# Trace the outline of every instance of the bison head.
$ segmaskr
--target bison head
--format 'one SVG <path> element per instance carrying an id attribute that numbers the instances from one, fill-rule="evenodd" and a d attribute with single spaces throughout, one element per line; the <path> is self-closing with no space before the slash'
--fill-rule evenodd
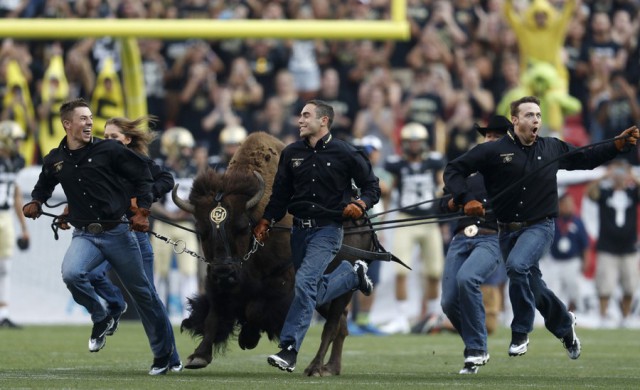
<path id="1" fill-rule="evenodd" d="M 196 228 L 204 256 L 209 265 L 209 277 L 226 287 L 231 287 L 240 282 L 242 264 L 253 243 L 252 228 L 260 215 L 254 208 L 260 201 L 264 195 L 265 185 L 263 178 L 258 172 L 240 171 L 236 170 L 228 171 L 223 175 L 209 169 L 196 177 L 188 201 L 180 198 L 177 194 L 177 184 L 172 193 L 173 200 L 178 207 L 194 215 Z"/>

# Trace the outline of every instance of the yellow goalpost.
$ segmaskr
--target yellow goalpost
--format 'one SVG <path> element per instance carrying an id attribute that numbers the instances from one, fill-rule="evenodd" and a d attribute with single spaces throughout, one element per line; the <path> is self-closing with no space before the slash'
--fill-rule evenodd
<path id="1" fill-rule="evenodd" d="M 386 40 L 408 40 L 410 36 L 409 24 L 406 19 L 406 0 L 391 0 L 391 19 L 371 21 L 349 20 L 219 20 L 197 19 L 172 19 L 168 20 L 150 19 L 1 19 L 0 24 L 0 37 L 9 37 L 25 39 L 67 39 L 109 36 L 120 37 L 179 39 L 195 38 L 212 39 L 255 38 L 352 40 L 359 39 Z"/>

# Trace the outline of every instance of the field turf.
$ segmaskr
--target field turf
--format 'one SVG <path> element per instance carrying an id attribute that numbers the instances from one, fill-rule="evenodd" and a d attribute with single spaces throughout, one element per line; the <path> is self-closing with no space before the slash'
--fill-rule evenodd
<path id="1" fill-rule="evenodd" d="M 576 362 L 569 359 L 560 342 L 543 328 L 536 328 L 532 334 L 528 353 L 521 357 L 508 357 L 507 350 L 510 334 L 507 328 L 500 329 L 489 341 L 491 360 L 477 375 L 457 375 L 463 363 L 461 339 L 455 334 L 375 336 L 349 337 L 346 342 L 341 376 L 318 378 L 305 377 L 302 372 L 315 353 L 320 337 L 321 326 L 313 326 L 307 336 L 294 373 L 285 373 L 267 364 L 266 357 L 278 350 L 276 344 L 263 339 L 255 350 L 243 351 L 235 343 L 231 344 L 225 355 L 218 358 L 207 368 L 199 370 L 187 370 L 158 377 L 147 376 L 152 357 L 140 322 L 123 322 L 115 335 L 108 338 L 105 348 L 97 353 L 89 353 L 87 347 L 90 325 L 74 326 L 26 326 L 20 330 L 0 328 L 0 389 L 24 388 L 77 389 L 306 389 L 445 389 L 468 388 L 511 389 L 549 388 L 558 389 L 637 389 L 640 385 L 640 330 L 604 330 L 578 329 L 583 346 L 582 356 Z M 193 350 L 197 342 L 176 330 L 177 344 L 183 361 Z"/>

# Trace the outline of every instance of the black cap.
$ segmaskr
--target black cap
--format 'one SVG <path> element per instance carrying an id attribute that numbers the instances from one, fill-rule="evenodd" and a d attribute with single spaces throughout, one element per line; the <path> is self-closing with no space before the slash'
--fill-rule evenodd
<path id="1" fill-rule="evenodd" d="M 486 136 L 486 131 L 494 131 L 504 133 L 506 134 L 507 131 L 513 127 L 512 123 L 505 116 L 496 115 L 491 117 L 486 127 L 482 127 L 477 124 L 474 125 L 474 127 L 481 135 Z"/>

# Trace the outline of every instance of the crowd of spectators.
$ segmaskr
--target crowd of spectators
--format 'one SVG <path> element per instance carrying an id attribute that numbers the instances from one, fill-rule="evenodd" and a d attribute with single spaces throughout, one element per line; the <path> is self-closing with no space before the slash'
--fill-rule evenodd
<path id="1" fill-rule="evenodd" d="M 265 130 L 288 142 L 297 138 L 297 117 L 304 100 L 318 97 L 331 103 L 337 112 L 332 132 L 345 139 L 372 134 L 382 138 L 386 155 L 397 150 L 398 129 L 408 122 L 421 122 L 429 131 L 429 145 L 452 159 L 476 142 L 473 123 L 481 123 L 496 111 L 506 93 L 520 85 L 528 64 L 522 64 L 519 37 L 506 16 L 505 7 L 524 16 L 519 23 L 531 23 L 526 17 L 537 3 L 546 2 L 547 17 L 570 10 L 565 42 L 559 55 L 568 71 L 567 92 L 581 102 L 581 113 L 565 118 L 566 128 L 578 129 L 585 142 L 606 138 L 640 120 L 638 100 L 640 72 L 638 0 L 452 0 L 407 0 L 407 14 L 411 28 L 410 41 L 232 39 L 218 40 L 177 40 L 139 39 L 149 114 L 159 117 L 159 131 L 176 125 L 190 129 L 199 145 L 208 147 L 211 155 L 219 153 L 218 133 L 227 125 L 241 125 L 249 131 Z M 275 19 L 389 19 L 391 0 L 183 0 L 0 0 L 0 18 L 144 18 Z M 104 59 L 111 56 L 120 71 L 120 41 L 108 37 L 55 41 L 3 39 L 0 54 L 0 89 L 6 89 L 5 66 L 9 59 L 17 59 L 28 82 L 35 109 L 41 102 L 39 90 L 51 54 L 62 51 L 71 98 L 80 96 L 89 99 Z M 12 119 L 9 106 L 2 109 L 2 119 Z"/>

